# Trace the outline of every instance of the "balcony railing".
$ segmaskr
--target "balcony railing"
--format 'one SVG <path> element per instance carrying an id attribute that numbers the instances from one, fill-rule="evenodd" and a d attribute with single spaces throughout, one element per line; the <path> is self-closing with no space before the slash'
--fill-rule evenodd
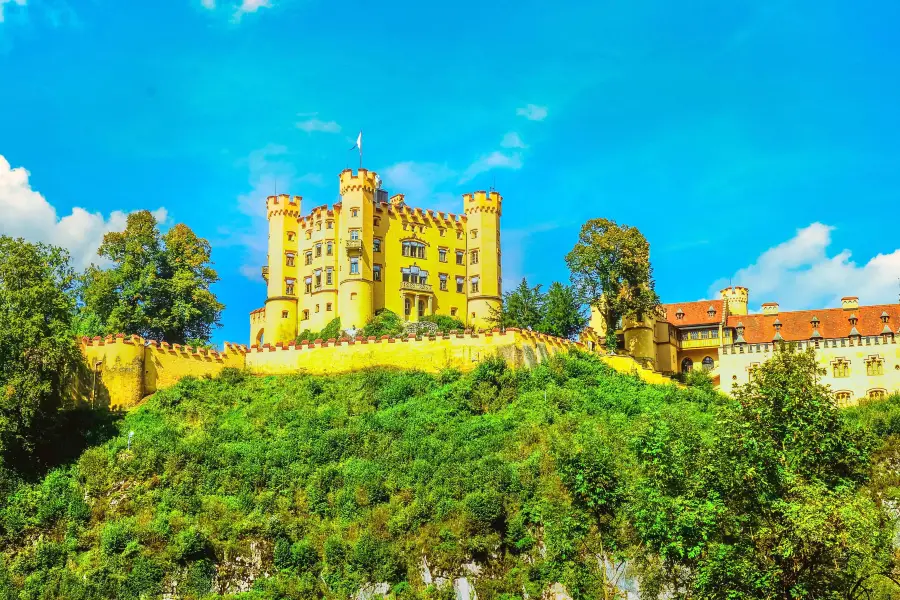
<path id="1" fill-rule="evenodd" d="M 362 240 L 354 240 L 346 240 L 346 248 L 348 252 L 362 252 L 363 244 Z"/>
<path id="2" fill-rule="evenodd" d="M 261 270 L 262 278 L 267 282 L 268 282 L 269 276 L 269 267 L 267 266 L 262 266 Z"/>
<path id="3" fill-rule="evenodd" d="M 433 293 L 433 286 L 429 284 L 418 283 L 410 282 L 402 282 L 400 287 L 402 291 L 412 291 L 429 293 Z"/>
<path id="4" fill-rule="evenodd" d="M 722 341 L 718 337 L 716 338 L 687 339 L 680 341 L 680 347 L 683 349 L 698 348 L 711 348 L 718 347 Z M 726 337 L 724 340 L 724 344 L 730 344 L 731 342 L 730 337 Z"/>

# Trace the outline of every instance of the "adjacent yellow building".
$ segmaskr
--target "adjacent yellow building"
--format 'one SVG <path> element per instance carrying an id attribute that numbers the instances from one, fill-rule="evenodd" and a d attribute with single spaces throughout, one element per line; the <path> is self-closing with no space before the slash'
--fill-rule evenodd
<path id="1" fill-rule="evenodd" d="M 646 366 L 664 374 L 684 373 L 696 369 L 705 369 L 724 392 L 730 393 L 736 385 L 747 383 L 758 366 L 770 357 L 781 342 L 793 343 L 801 349 L 814 348 L 823 371 L 822 381 L 831 386 L 840 402 L 847 404 L 868 398 L 878 398 L 900 390 L 900 304 L 860 305 L 856 296 L 842 298 L 840 307 L 798 311 L 781 311 L 776 302 L 762 303 L 760 313 L 748 312 L 749 288 L 734 286 L 721 290 L 719 299 L 663 304 L 657 313 L 639 322 L 625 318 L 617 334 L 620 348 Z M 598 312 L 593 310 L 591 324 L 601 340 L 603 322 Z"/>
<path id="2" fill-rule="evenodd" d="M 341 201 L 331 206 L 317 206 L 304 214 L 301 196 L 278 195 L 266 198 L 269 227 L 268 264 L 261 269 L 268 288 L 265 306 L 250 313 L 250 338 L 253 345 L 284 343 L 295 340 L 299 332 L 320 330 L 338 316 L 344 329 L 362 329 L 380 309 L 389 309 L 411 322 L 435 313 L 455 317 L 472 329 L 486 329 L 491 309 L 501 304 L 501 255 L 500 224 L 502 197 L 495 191 L 462 195 L 462 215 L 407 206 L 402 193 L 389 197 L 376 173 L 361 168 L 355 173 L 348 168 L 339 175 Z"/>

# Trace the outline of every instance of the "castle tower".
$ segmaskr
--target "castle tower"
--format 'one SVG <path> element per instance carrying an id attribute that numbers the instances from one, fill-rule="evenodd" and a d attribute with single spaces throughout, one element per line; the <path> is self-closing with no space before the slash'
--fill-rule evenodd
<path id="1" fill-rule="evenodd" d="M 655 369 L 657 355 L 654 334 L 655 318 L 648 314 L 640 320 L 634 317 L 623 317 L 623 331 L 625 347 L 628 354 L 649 368 Z"/>
<path id="2" fill-rule="evenodd" d="M 724 301 L 726 315 L 748 315 L 749 288 L 738 286 L 731 286 L 720 291 L 720 295 Z"/>
<path id="3" fill-rule="evenodd" d="M 373 290 L 374 286 L 372 265 L 374 205 L 375 193 L 378 187 L 377 174 L 360 168 L 355 176 L 350 168 L 340 174 L 341 207 L 339 229 L 337 233 L 338 273 L 338 305 L 343 329 L 364 327 L 374 315 Z"/>
<path id="4" fill-rule="evenodd" d="M 267 298 L 265 306 L 265 323 L 263 331 L 263 341 L 273 345 L 279 342 L 286 343 L 295 339 L 297 335 L 297 268 L 294 260 L 298 244 L 296 232 L 296 225 L 301 209 L 302 197 L 283 194 L 278 196 L 268 196 L 267 201 L 267 217 L 269 225 L 267 286 Z"/>
<path id="5" fill-rule="evenodd" d="M 496 192 L 477 191 L 473 194 L 463 194 L 464 208 L 467 219 L 466 227 L 467 303 L 466 326 L 473 329 L 487 328 L 489 324 L 488 320 L 492 308 L 500 309 L 502 291 L 501 278 L 500 221 L 502 209 L 502 197 Z"/>

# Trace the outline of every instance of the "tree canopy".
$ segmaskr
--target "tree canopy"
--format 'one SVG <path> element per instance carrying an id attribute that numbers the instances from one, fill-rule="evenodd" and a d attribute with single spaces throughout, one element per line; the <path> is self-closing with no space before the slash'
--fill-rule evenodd
<path id="1" fill-rule="evenodd" d="M 219 278 L 211 263 L 211 249 L 207 240 L 200 238 L 186 225 L 178 224 L 161 235 L 157 221 L 148 210 L 129 213 L 125 231 L 106 234 L 97 254 L 113 263 L 109 268 L 89 267 L 82 277 L 81 296 L 83 304 L 78 321 L 79 332 L 86 335 L 121 332 L 138 334 L 150 339 L 164 340 L 173 343 L 195 343 L 208 341 L 214 327 L 219 326 L 223 306 L 210 288 Z"/>
<path id="2" fill-rule="evenodd" d="M 528 329 L 560 337 L 571 338 L 583 330 L 589 320 L 584 314 L 583 305 L 573 289 L 557 282 L 552 283 L 546 294 L 540 284 L 531 287 L 524 277 L 516 288 L 504 294 L 500 307 L 492 310 L 488 320 L 494 327 L 516 327 L 522 329 Z"/>
<path id="3" fill-rule="evenodd" d="M 625 316 L 641 316 L 654 310 L 660 303 L 655 291 L 649 255 L 649 243 L 637 228 L 626 225 L 620 225 L 609 219 L 591 219 L 582 226 L 577 243 L 566 257 L 573 285 L 580 298 L 586 303 L 599 311 L 604 318 L 608 343 L 615 345 L 615 330 L 619 319 Z"/>

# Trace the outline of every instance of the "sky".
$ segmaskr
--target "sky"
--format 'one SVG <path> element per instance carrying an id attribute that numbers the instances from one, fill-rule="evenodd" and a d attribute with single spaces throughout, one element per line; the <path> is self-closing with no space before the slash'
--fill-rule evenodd
<path id="1" fill-rule="evenodd" d="M 508 289 L 522 278 L 545 285 L 569 279 L 564 259 L 585 220 L 601 217 L 638 227 L 649 241 L 657 291 L 665 303 L 712 298 L 728 282 L 749 287 L 751 308 L 778 301 L 782 310 L 839 306 L 841 296 L 857 295 L 864 304 L 897 302 L 900 287 L 900 44 L 895 34 L 900 2 L 720 0 L 618 0 L 431 3 L 405 0 L 386 3 L 309 0 L 165 0 L 121 3 L 108 0 L 0 0 L 0 233 L 68 247 L 77 268 L 100 261 L 95 252 L 105 232 L 122 229 L 127 211 L 151 209 L 165 228 L 183 222 L 209 241 L 221 280 L 213 289 L 227 307 L 214 341 L 248 342 L 248 312 L 264 304 L 265 196 L 276 192 L 303 196 L 306 209 L 338 200 L 338 173 L 360 160 L 350 149 L 362 130 L 364 167 L 378 171 L 390 193 L 404 193 L 412 205 L 462 213 L 461 194 L 495 187 L 503 196 L 503 285 Z"/>

